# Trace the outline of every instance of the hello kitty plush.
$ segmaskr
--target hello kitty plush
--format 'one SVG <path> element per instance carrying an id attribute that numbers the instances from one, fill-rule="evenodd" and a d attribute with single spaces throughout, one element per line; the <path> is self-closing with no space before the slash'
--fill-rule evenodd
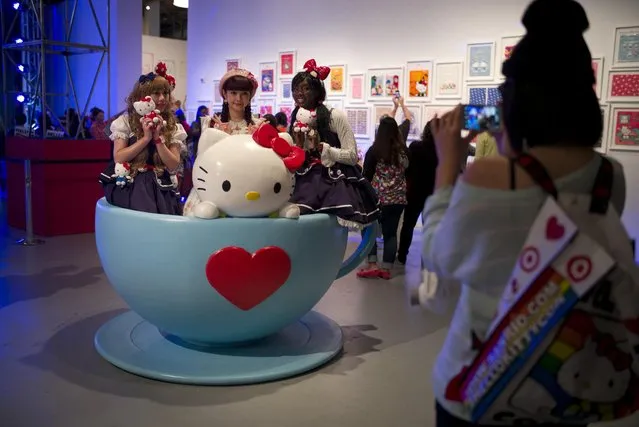
<path id="1" fill-rule="evenodd" d="M 300 214 L 299 206 L 288 202 L 292 194 L 294 186 L 294 172 L 302 166 L 305 158 L 304 151 L 294 146 L 291 137 L 285 133 L 278 133 L 276 129 L 268 124 L 262 124 L 252 135 L 244 134 L 230 135 L 218 129 L 208 128 L 203 131 L 199 141 L 198 155 L 193 166 L 193 180 L 198 183 L 186 204 L 193 202 L 188 210 L 185 204 L 185 215 L 206 219 L 213 219 L 221 216 L 240 217 L 264 217 L 274 215 L 285 218 L 298 218 Z"/>
<path id="2" fill-rule="evenodd" d="M 316 125 L 316 112 L 313 110 L 308 110 L 300 107 L 297 112 L 296 116 L 296 120 L 293 127 L 293 132 L 300 132 L 308 134 L 308 136 L 313 137 L 316 131 L 312 128 Z"/>
<path id="3" fill-rule="evenodd" d="M 129 183 L 133 182 L 133 178 L 130 175 L 130 164 L 126 162 L 122 163 L 115 163 L 114 173 L 111 177 L 116 179 L 116 185 L 122 187 Z"/>
<path id="4" fill-rule="evenodd" d="M 135 111 L 141 116 L 145 119 L 149 119 L 153 122 L 155 126 L 162 123 L 162 126 L 166 126 L 166 121 L 162 118 L 161 113 L 156 107 L 155 103 L 150 96 L 146 96 L 133 104 Z"/>

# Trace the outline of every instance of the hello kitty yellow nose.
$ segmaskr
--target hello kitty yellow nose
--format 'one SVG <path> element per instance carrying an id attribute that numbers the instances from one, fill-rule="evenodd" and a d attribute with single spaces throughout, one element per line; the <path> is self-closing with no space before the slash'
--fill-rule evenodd
<path id="1" fill-rule="evenodd" d="M 260 197 L 260 196 L 259 192 L 253 191 L 248 191 L 245 196 L 247 200 L 251 201 L 255 201 L 259 199 Z"/>

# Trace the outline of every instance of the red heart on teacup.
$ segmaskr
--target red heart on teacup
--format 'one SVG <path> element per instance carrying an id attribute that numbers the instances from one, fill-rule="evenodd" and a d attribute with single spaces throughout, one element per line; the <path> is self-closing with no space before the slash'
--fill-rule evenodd
<path id="1" fill-rule="evenodd" d="M 211 255 L 206 265 L 206 276 L 212 287 L 231 303 L 242 310 L 250 310 L 264 301 L 280 288 L 287 280 L 291 271 L 291 260 L 287 253 L 279 247 L 273 246 L 261 248 L 252 254 L 240 247 L 231 246 L 223 248 Z"/>

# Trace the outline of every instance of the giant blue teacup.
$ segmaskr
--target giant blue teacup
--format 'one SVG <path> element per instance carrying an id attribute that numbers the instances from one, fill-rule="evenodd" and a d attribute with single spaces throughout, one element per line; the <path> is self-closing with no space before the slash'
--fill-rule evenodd
<path id="1" fill-rule="evenodd" d="M 145 213 L 116 207 L 102 199 L 97 203 L 95 229 L 98 252 L 106 275 L 117 292 L 136 313 L 163 332 L 191 343 L 211 345 L 227 345 L 255 340 L 275 333 L 304 316 L 325 294 L 334 280 L 353 270 L 365 257 L 372 243 L 374 230 L 370 231 L 355 253 L 343 264 L 347 241 L 347 230 L 338 224 L 335 217 L 323 214 L 302 216 L 298 219 L 276 218 L 221 218 L 213 220 Z"/>

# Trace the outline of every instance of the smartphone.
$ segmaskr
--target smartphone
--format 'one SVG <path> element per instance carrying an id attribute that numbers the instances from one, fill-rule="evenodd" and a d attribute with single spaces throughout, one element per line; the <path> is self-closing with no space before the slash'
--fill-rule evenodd
<path id="1" fill-rule="evenodd" d="M 474 105 L 463 105 L 463 129 L 471 131 L 495 131 L 501 129 L 501 124 L 500 109 L 496 106 Z"/>
<path id="2" fill-rule="evenodd" d="M 399 91 L 395 91 L 394 96 L 396 98 L 400 98 L 401 96 Z"/>

